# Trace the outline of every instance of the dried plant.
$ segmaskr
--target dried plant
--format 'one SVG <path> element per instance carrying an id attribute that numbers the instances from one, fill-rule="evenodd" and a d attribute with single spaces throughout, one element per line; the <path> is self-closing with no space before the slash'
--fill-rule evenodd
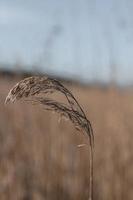
<path id="1" fill-rule="evenodd" d="M 89 200 L 93 200 L 93 153 L 94 139 L 93 132 L 90 121 L 87 118 L 84 112 L 75 98 L 70 91 L 66 88 L 58 81 L 54 79 L 46 77 L 40 77 L 34 76 L 36 77 L 30 77 L 23 80 L 16 84 L 10 91 L 7 97 L 6 98 L 5 103 L 11 102 L 15 102 L 17 100 L 22 99 L 27 100 L 34 103 L 38 103 L 44 106 L 45 109 L 54 111 L 58 112 L 61 116 L 64 116 L 69 119 L 74 124 L 75 128 L 87 134 L 89 140 L 90 152 L 90 158 L 89 156 L 90 162 L 90 166 L 89 187 Z M 47 98 L 47 94 L 56 93 L 54 92 L 59 92 L 64 95 L 65 95 L 66 98 L 68 103 L 66 104 Z"/>

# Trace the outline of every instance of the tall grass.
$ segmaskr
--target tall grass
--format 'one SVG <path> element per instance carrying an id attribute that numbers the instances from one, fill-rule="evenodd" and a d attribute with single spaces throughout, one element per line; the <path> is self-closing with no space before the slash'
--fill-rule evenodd
<path id="1" fill-rule="evenodd" d="M 12 102 L 14 102 L 21 99 L 25 100 L 34 104 L 38 103 L 42 105 L 43 105 L 46 110 L 54 111 L 67 118 L 72 122 L 77 130 L 79 130 L 87 135 L 89 140 L 90 150 L 90 154 L 89 158 L 90 162 L 89 186 L 89 200 L 93 200 L 93 157 L 94 139 L 92 127 L 90 122 L 87 118 L 83 110 L 76 99 L 70 91 L 66 88 L 58 81 L 57 80 L 46 77 L 40 77 L 34 76 L 36 77 L 30 77 L 23 80 L 16 84 L 10 91 L 7 97 L 6 98 L 5 103 Z M 67 104 L 60 102 L 47 97 L 50 95 L 54 93 L 60 93 L 65 96 L 67 100 Z"/>

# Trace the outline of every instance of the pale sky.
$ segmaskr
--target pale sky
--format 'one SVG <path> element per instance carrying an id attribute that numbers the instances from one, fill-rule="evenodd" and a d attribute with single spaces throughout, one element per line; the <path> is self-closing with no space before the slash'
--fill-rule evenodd
<path id="1" fill-rule="evenodd" d="M 35 64 L 44 71 L 48 71 L 68 76 L 74 76 L 88 81 L 97 80 L 109 81 L 110 77 L 110 64 L 115 65 L 116 78 L 120 82 L 132 83 L 133 77 L 133 0 L 0 0 L 0 62 L 5 63 L 10 63 L 21 62 L 28 65 Z"/>

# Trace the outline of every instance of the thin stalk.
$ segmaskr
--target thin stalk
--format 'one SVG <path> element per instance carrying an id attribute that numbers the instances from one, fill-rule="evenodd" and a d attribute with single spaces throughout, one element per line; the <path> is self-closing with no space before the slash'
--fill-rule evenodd
<path id="1" fill-rule="evenodd" d="M 89 149 L 90 156 L 89 161 L 90 167 L 89 180 L 89 185 L 90 183 L 89 188 L 89 200 L 93 200 L 93 150 L 94 150 L 92 146 L 90 144 L 90 151 Z"/>

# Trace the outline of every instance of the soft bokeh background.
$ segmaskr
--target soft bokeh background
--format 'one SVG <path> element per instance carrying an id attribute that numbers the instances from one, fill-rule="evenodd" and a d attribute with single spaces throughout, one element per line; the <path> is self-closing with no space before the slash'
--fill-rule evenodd
<path id="1" fill-rule="evenodd" d="M 133 41 L 132 37 L 133 33 L 133 0 L 127 0 L 51 0 L 0 0 L 0 114 L 0 200 L 79 200 L 88 199 L 89 161 L 88 146 L 77 147 L 80 144 L 86 144 L 86 137 L 77 131 L 69 121 L 59 120 L 59 116 L 50 112 L 43 110 L 41 106 L 35 106 L 20 102 L 13 105 L 4 106 L 4 100 L 10 88 L 17 82 L 27 76 L 36 74 L 47 75 L 58 78 L 75 96 L 84 110 L 93 127 L 95 136 L 94 179 L 94 200 L 132 200 L 133 196 L 133 192 L 132 188 L 133 182 L 133 152 L 132 148 L 133 144 L 132 136 L 133 128 L 132 122 L 133 114 L 133 66 Z M 62 101 L 61 96 L 57 100 Z"/>

